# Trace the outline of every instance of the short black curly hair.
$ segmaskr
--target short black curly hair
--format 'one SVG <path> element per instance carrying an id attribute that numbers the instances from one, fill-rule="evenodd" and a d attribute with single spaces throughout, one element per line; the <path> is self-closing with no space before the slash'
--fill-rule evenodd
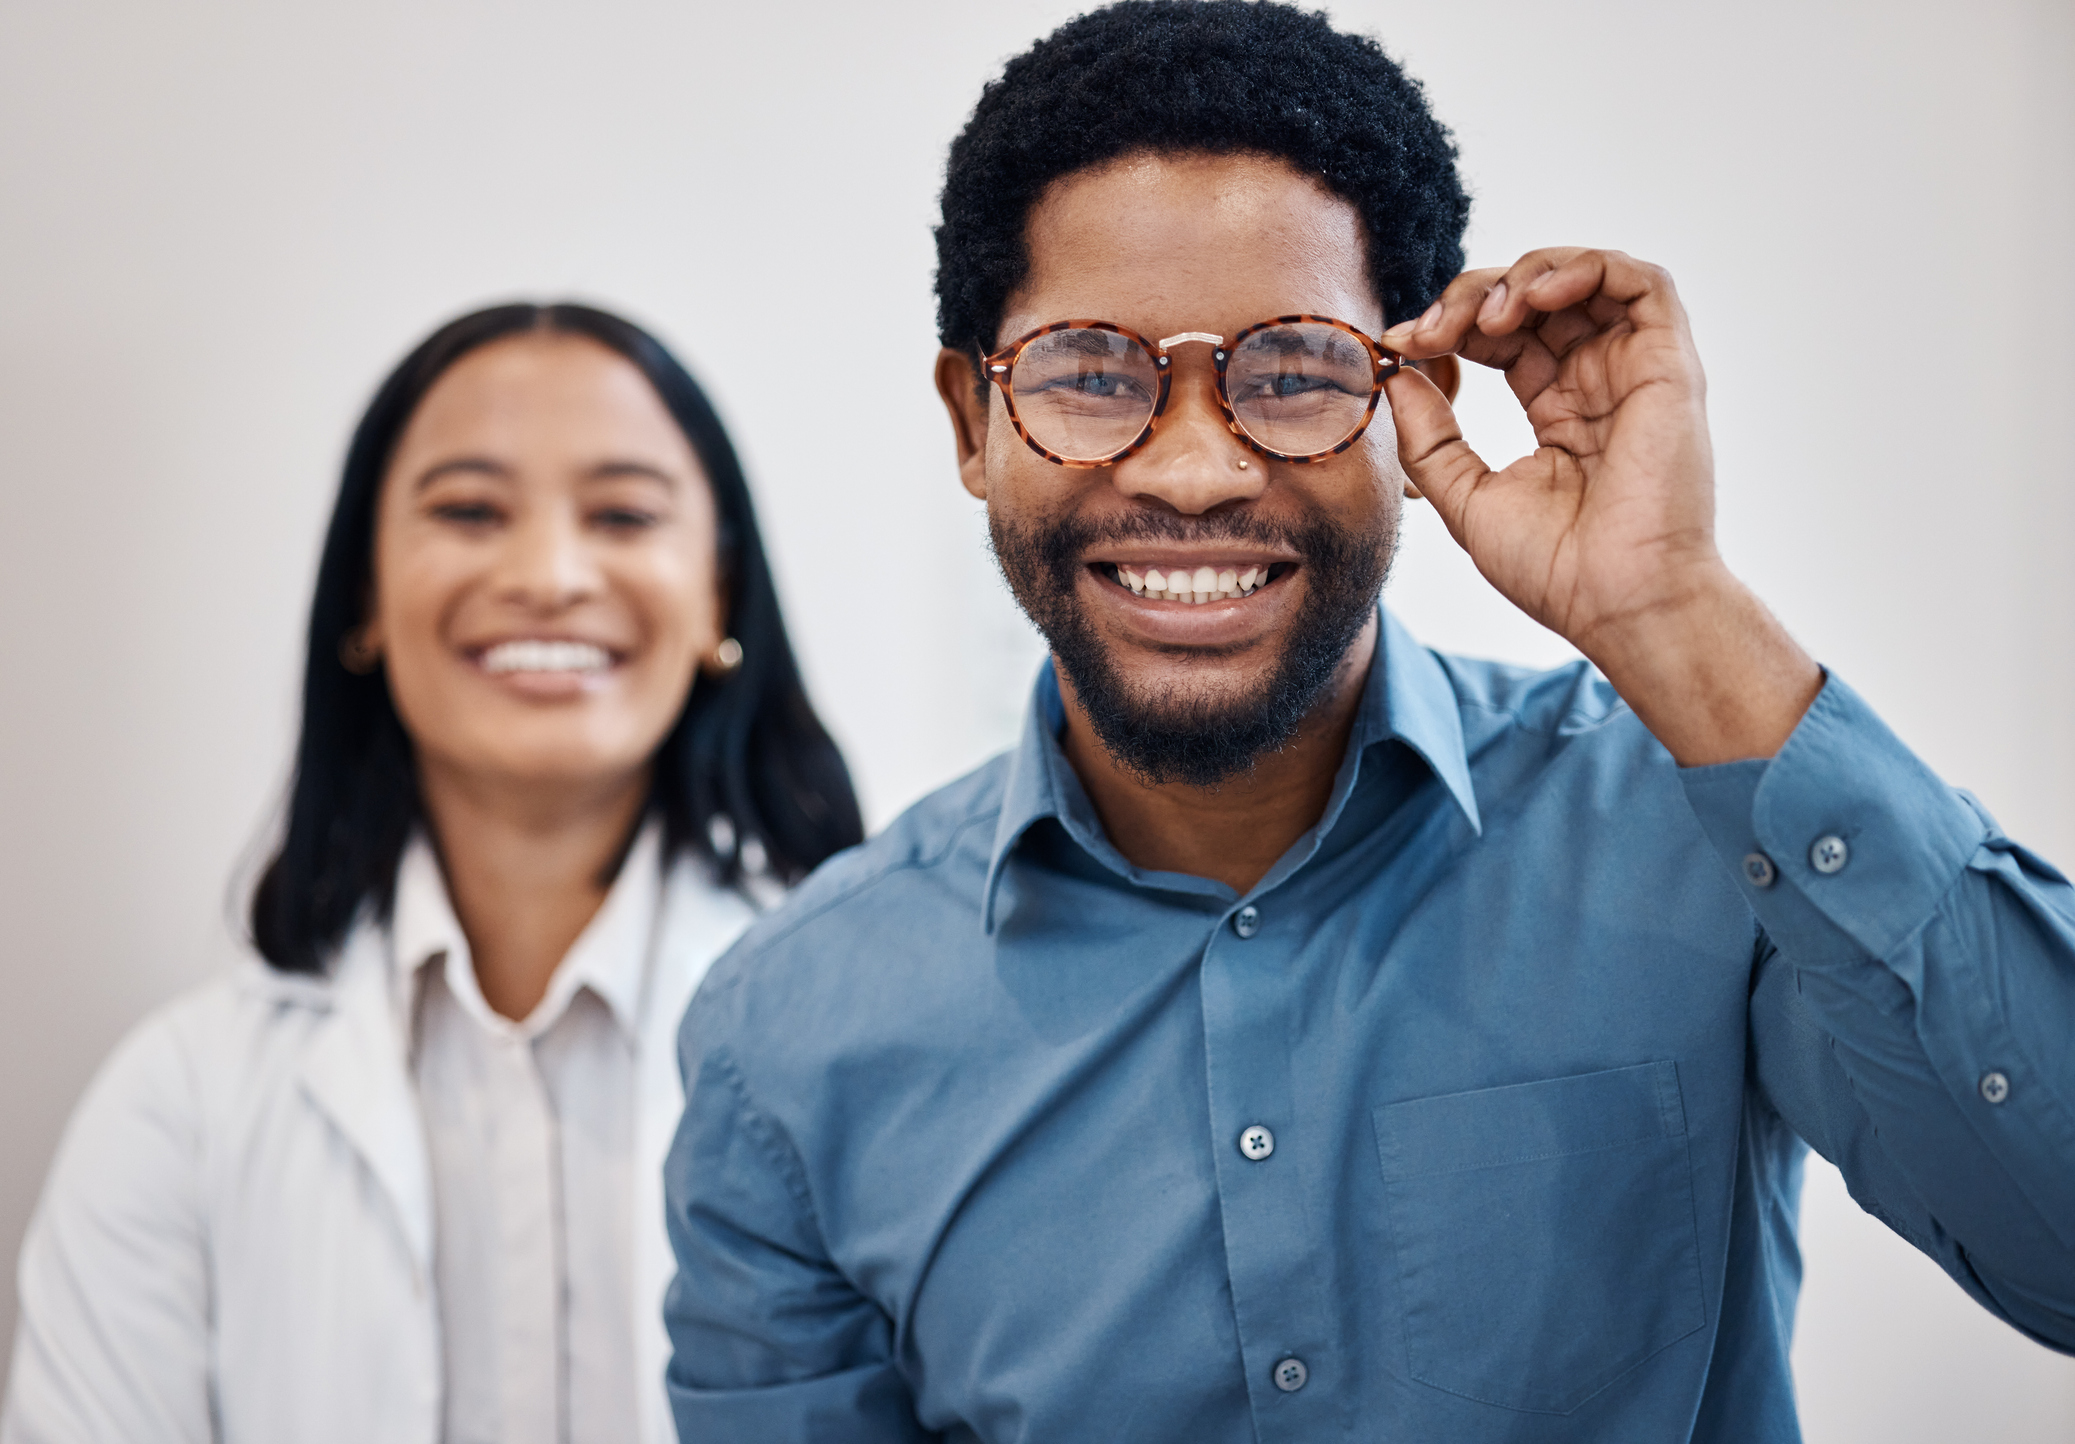
<path id="1" fill-rule="evenodd" d="M 1390 323 L 1421 313 L 1464 265 L 1461 242 L 1471 204 L 1458 176 L 1453 136 L 1432 115 L 1422 88 L 1368 38 L 1336 32 L 1326 17 L 1271 0 L 1123 0 L 1073 19 L 1006 65 L 1001 78 L 987 85 L 967 126 L 951 147 L 936 236 L 938 321 L 941 343 L 978 359 L 995 348 L 1006 300 L 1028 272 L 1025 233 L 1028 211 L 1057 178 L 1138 150 L 1278 156 L 1354 205 L 1366 226 L 1372 281 Z"/>

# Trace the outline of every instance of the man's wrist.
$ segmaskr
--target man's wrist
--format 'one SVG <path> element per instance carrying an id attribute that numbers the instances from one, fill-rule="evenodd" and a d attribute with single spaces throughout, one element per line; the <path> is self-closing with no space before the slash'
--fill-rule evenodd
<path id="1" fill-rule="evenodd" d="M 1642 610 L 1599 628 L 1579 645 L 1682 767 L 1772 757 L 1787 740 L 1823 686 L 1823 671 L 1749 589 L 1717 561 L 1693 575 L 1692 584 L 1672 602 Z"/>

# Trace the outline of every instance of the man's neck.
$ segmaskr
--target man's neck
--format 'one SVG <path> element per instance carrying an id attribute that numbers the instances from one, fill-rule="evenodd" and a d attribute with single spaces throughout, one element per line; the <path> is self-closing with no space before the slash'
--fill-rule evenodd
<path id="1" fill-rule="evenodd" d="M 1212 878 L 1245 895 L 1323 814 L 1344 756 L 1378 642 L 1379 625 L 1374 615 L 1344 657 L 1328 691 L 1287 746 L 1258 760 L 1249 772 L 1208 789 L 1179 783 L 1152 784 L 1122 766 L 1099 742 L 1067 677 L 1058 673 L 1066 719 L 1062 745 L 1111 842 L 1125 858 L 1140 868 Z"/>

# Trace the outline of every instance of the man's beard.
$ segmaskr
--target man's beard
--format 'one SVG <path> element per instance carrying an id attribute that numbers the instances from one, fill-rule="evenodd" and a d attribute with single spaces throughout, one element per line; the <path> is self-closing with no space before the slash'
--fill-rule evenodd
<path id="1" fill-rule="evenodd" d="M 1019 604 L 1049 643 L 1101 744 L 1121 765 L 1147 782 L 1212 787 L 1249 770 L 1260 757 L 1286 747 L 1325 694 L 1349 649 L 1372 615 L 1391 560 L 1396 527 L 1387 511 L 1375 530 L 1355 534 L 1315 516 L 1297 528 L 1278 527 L 1241 512 L 1197 517 L 1151 513 L 1099 528 L 1069 518 L 1051 528 L 1024 530 L 990 514 L 992 548 Z M 1178 685 L 1150 693 L 1129 686 L 1081 605 L 1076 585 L 1094 545 L 1131 541 L 1262 546 L 1300 556 L 1305 593 L 1268 679 L 1249 694 L 1214 699 Z M 1206 672 L 1218 668 L 1221 653 L 1207 652 L 1199 660 Z"/>

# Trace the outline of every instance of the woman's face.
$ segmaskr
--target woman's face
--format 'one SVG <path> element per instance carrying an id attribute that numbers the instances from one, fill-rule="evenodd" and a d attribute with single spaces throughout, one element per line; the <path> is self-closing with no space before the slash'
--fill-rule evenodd
<path id="1" fill-rule="evenodd" d="M 380 649 L 394 703 L 424 768 L 481 785 L 614 786 L 642 773 L 683 706 L 697 669 L 724 637 L 712 493 L 689 443 L 639 369 L 588 338 L 533 332 L 487 344 L 456 361 L 426 393 L 399 440 L 378 499 L 368 640 Z"/>

